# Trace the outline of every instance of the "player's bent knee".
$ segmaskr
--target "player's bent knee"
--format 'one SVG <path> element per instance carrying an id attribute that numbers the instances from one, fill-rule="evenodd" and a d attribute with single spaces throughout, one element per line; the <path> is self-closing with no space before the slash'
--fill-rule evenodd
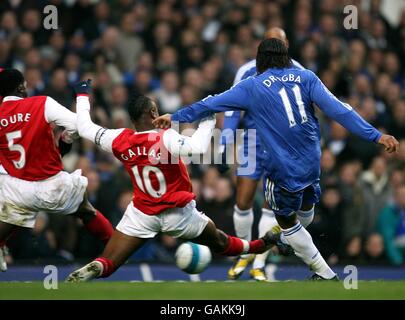
<path id="1" fill-rule="evenodd" d="M 308 203 L 306 204 L 302 204 L 301 209 L 300 207 L 300 211 L 309 211 L 313 209 L 314 208 L 314 204 L 312 203 Z"/>
<path id="2" fill-rule="evenodd" d="M 282 229 L 287 229 L 293 227 L 297 222 L 297 216 L 295 213 L 288 216 L 280 215 L 276 214 L 275 216 L 278 223 Z"/>
<path id="3" fill-rule="evenodd" d="M 236 204 L 239 210 L 243 211 L 251 209 L 253 206 L 253 199 L 250 199 L 244 198 L 242 199 L 237 199 Z"/>
<path id="4" fill-rule="evenodd" d="M 97 214 L 97 210 L 93 207 L 87 198 L 86 196 L 82 203 L 79 207 L 78 212 L 77 210 L 76 215 L 80 218 L 84 220 L 89 220 L 93 219 L 96 215 Z"/>

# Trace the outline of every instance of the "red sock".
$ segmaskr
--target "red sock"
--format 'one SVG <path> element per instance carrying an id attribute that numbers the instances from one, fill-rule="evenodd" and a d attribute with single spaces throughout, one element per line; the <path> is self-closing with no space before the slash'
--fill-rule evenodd
<path id="1" fill-rule="evenodd" d="M 242 240 L 242 239 L 228 235 L 228 245 L 226 249 L 221 254 L 221 255 L 232 256 L 236 256 L 244 253 L 263 253 L 265 248 L 265 244 L 263 240 L 260 239 L 251 241 Z M 245 246 L 248 246 L 248 248 L 245 248 Z"/>
<path id="2" fill-rule="evenodd" d="M 228 245 L 226 249 L 221 253 L 221 255 L 232 256 L 236 256 L 241 254 L 244 250 L 244 243 L 242 239 L 228 235 Z M 246 241 L 245 241 L 246 243 L 248 242 Z"/>
<path id="3" fill-rule="evenodd" d="M 264 241 L 260 239 L 256 240 L 254 240 L 249 242 L 249 249 L 248 253 L 252 253 L 257 254 L 263 253 L 265 250 L 265 246 L 266 248 Z"/>
<path id="4" fill-rule="evenodd" d="M 110 276 L 115 270 L 115 267 L 112 261 L 104 257 L 99 257 L 94 260 L 100 262 L 103 266 L 103 270 L 101 275 L 98 277 L 102 277 L 102 278 Z"/>
<path id="5" fill-rule="evenodd" d="M 93 219 L 88 222 L 85 226 L 89 232 L 105 243 L 107 243 L 110 238 L 112 235 L 114 229 L 113 228 L 111 224 L 100 211 L 97 210 L 96 215 Z"/>

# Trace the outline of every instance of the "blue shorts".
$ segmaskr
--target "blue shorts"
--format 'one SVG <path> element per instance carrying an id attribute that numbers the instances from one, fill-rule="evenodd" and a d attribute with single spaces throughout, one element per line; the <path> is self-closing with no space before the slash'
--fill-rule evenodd
<path id="1" fill-rule="evenodd" d="M 270 207 L 276 215 L 288 216 L 297 211 L 301 208 L 303 204 L 314 204 L 320 201 L 321 189 L 319 183 L 315 183 L 309 186 L 302 190 L 295 192 L 290 192 L 283 188 L 278 186 L 267 177 L 264 182 L 265 198 Z"/>
<path id="2" fill-rule="evenodd" d="M 239 145 L 237 150 L 238 156 L 238 160 L 240 164 L 235 174 L 240 177 L 245 177 L 249 178 L 253 180 L 259 180 L 262 178 L 264 171 L 262 164 L 264 161 L 264 152 L 262 149 L 260 142 L 257 137 L 253 137 L 252 136 L 250 140 L 249 137 L 246 130 L 243 134 L 243 145 L 241 146 Z"/>

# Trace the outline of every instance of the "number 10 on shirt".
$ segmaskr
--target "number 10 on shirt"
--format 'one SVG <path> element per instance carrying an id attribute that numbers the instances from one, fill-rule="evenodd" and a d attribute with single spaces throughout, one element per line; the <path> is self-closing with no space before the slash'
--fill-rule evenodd
<path id="1" fill-rule="evenodd" d="M 151 196 L 155 198 L 160 198 L 165 194 L 167 190 L 166 181 L 162 171 L 157 167 L 149 166 L 145 166 L 141 169 L 142 171 L 142 175 L 140 175 L 139 169 L 136 164 L 132 169 L 135 179 L 137 185 L 142 192 L 147 193 Z M 151 182 L 150 175 L 151 173 L 155 174 L 159 185 L 157 190 L 153 187 Z"/>

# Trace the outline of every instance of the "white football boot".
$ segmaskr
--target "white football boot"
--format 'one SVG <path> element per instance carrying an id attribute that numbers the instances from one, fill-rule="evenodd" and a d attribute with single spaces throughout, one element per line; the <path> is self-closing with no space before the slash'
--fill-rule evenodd
<path id="1" fill-rule="evenodd" d="M 96 278 L 102 274 L 103 270 L 103 265 L 98 261 L 92 261 L 92 262 L 77 270 L 73 272 L 67 277 L 66 282 L 85 282 L 93 279 Z"/>

